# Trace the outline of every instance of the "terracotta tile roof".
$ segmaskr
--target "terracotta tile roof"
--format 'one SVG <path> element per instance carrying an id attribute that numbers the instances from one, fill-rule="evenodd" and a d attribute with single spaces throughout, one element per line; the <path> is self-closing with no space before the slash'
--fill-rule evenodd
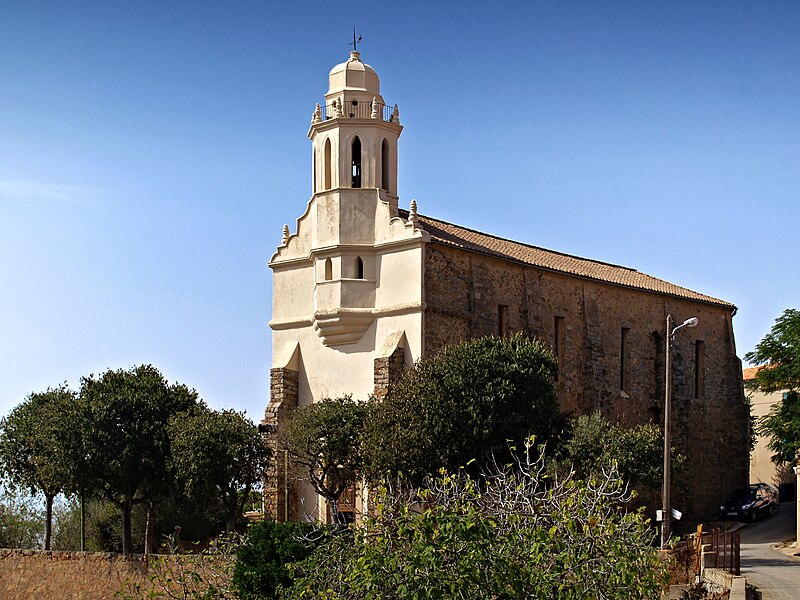
<path id="1" fill-rule="evenodd" d="M 463 249 L 517 262 L 534 267 L 636 289 L 659 293 L 692 300 L 724 306 L 734 310 L 734 305 L 719 299 L 690 290 L 640 272 L 634 269 L 594 260 L 582 258 L 498 237 L 421 215 L 419 215 L 419 222 L 423 229 L 431 235 L 432 242 Z M 408 211 L 401 209 L 400 216 L 408 219 Z"/>
<path id="2" fill-rule="evenodd" d="M 743 368 L 742 372 L 743 374 L 743 380 L 747 381 L 755 378 L 756 373 L 763 367 L 757 367 Z"/>

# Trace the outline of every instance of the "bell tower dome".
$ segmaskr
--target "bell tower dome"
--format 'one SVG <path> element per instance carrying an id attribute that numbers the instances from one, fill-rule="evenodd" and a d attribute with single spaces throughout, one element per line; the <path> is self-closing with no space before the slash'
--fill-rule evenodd
<path id="1" fill-rule="evenodd" d="M 378 190 L 381 198 L 397 209 L 397 142 L 402 130 L 397 105 L 387 106 L 380 92 L 380 80 L 375 70 L 361 60 L 360 52 L 353 51 L 346 62 L 337 65 L 329 72 L 329 88 L 324 98 L 324 105 L 317 104 L 313 114 L 311 127 L 308 134 L 313 146 L 313 194 L 348 188 L 369 188 Z"/>

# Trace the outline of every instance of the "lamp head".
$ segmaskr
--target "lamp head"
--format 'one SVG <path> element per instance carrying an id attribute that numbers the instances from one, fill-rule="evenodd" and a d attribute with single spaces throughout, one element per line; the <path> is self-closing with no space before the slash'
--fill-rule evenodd
<path id="1" fill-rule="evenodd" d="M 696 317 L 691 317 L 684 322 L 683 325 L 689 327 L 694 327 L 698 325 L 699 321 L 700 320 Z"/>

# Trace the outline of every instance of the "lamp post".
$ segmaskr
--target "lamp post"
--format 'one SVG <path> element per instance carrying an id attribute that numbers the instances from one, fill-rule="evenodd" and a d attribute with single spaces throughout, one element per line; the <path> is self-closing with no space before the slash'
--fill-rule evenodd
<path id="1" fill-rule="evenodd" d="M 796 548 L 800 547 L 800 465 L 798 465 L 793 467 L 793 470 L 796 476 L 796 489 L 798 490 L 796 493 L 796 533 L 795 546 Z"/>
<path id="2" fill-rule="evenodd" d="M 664 439 L 663 476 L 661 538 L 661 548 L 666 549 L 669 544 L 671 511 L 670 500 L 671 443 L 671 354 L 672 344 L 676 332 L 683 327 L 695 327 L 699 322 L 696 317 L 691 317 L 673 329 L 672 315 L 667 315 L 666 326 L 665 378 Z"/>

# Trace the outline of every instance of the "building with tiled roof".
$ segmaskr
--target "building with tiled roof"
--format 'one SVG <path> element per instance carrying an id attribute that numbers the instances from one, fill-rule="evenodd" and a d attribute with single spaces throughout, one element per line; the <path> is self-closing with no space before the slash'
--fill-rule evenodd
<path id="1" fill-rule="evenodd" d="M 768 436 L 757 434 L 755 446 L 750 456 L 749 473 L 750 483 L 767 483 L 780 490 L 782 497 L 786 496 L 791 497 L 795 492 L 794 485 L 796 481 L 790 463 L 776 464 L 772 459 L 774 453 L 768 448 L 769 440 Z M 757 390 L 748 392 L 748 398 L 751 406 L 752 414 L 755 419 L 760 419 L 768 414 L 773 406 L 783 400 L 786 391 L 765 392 Z M 752 380 L 763 366 L 743 368 L 743 378 L 745 382 Z"/>
<path id="2" fill-rule="evenodd" d="M 312 196 L 293 229 L 287 226 L 270 264 L 273 274 L 271 398 L 264 423 L 276 432 L 295 407 L 348 393 L 358 398 L 385 394 L 392 380 L 420 358 L 434 354 L 445 345 L 480 336 L 521 332 L 550 344 L 559 362 L 557 389 L 562 409 L 576 414 L 597 412 L 628 425 L 664 420 L 666 326 L 668 314 L 678 323 L 697 316 L 698 326 L 679 330 L 672 345 L 673 443 L 686 458 L 686 472 L 673 483 L 674 506 L 691 518 L 715 514 L 720 502 L 731 490 L 748 483 L 748 412 L 743 395 L 740 363 L 735 352 L 732 303 L 621 266 L 579 257 L 497 237 L 420 214 L 415 202 L 400 210 L 397 192 L 398 141 L 403 130 L 398 107 L 384 101 L 377 74 L 353 51 L 348 61 L 332 69 L 324 101 L 316 106 L 308 134 L 312 145 Z M 267 475 L 267 513 L 276 518 L 327 518 L 326 505 L 308 488 L 294 481 L 275 436 L 271 437 L 276 459 Z"/>

